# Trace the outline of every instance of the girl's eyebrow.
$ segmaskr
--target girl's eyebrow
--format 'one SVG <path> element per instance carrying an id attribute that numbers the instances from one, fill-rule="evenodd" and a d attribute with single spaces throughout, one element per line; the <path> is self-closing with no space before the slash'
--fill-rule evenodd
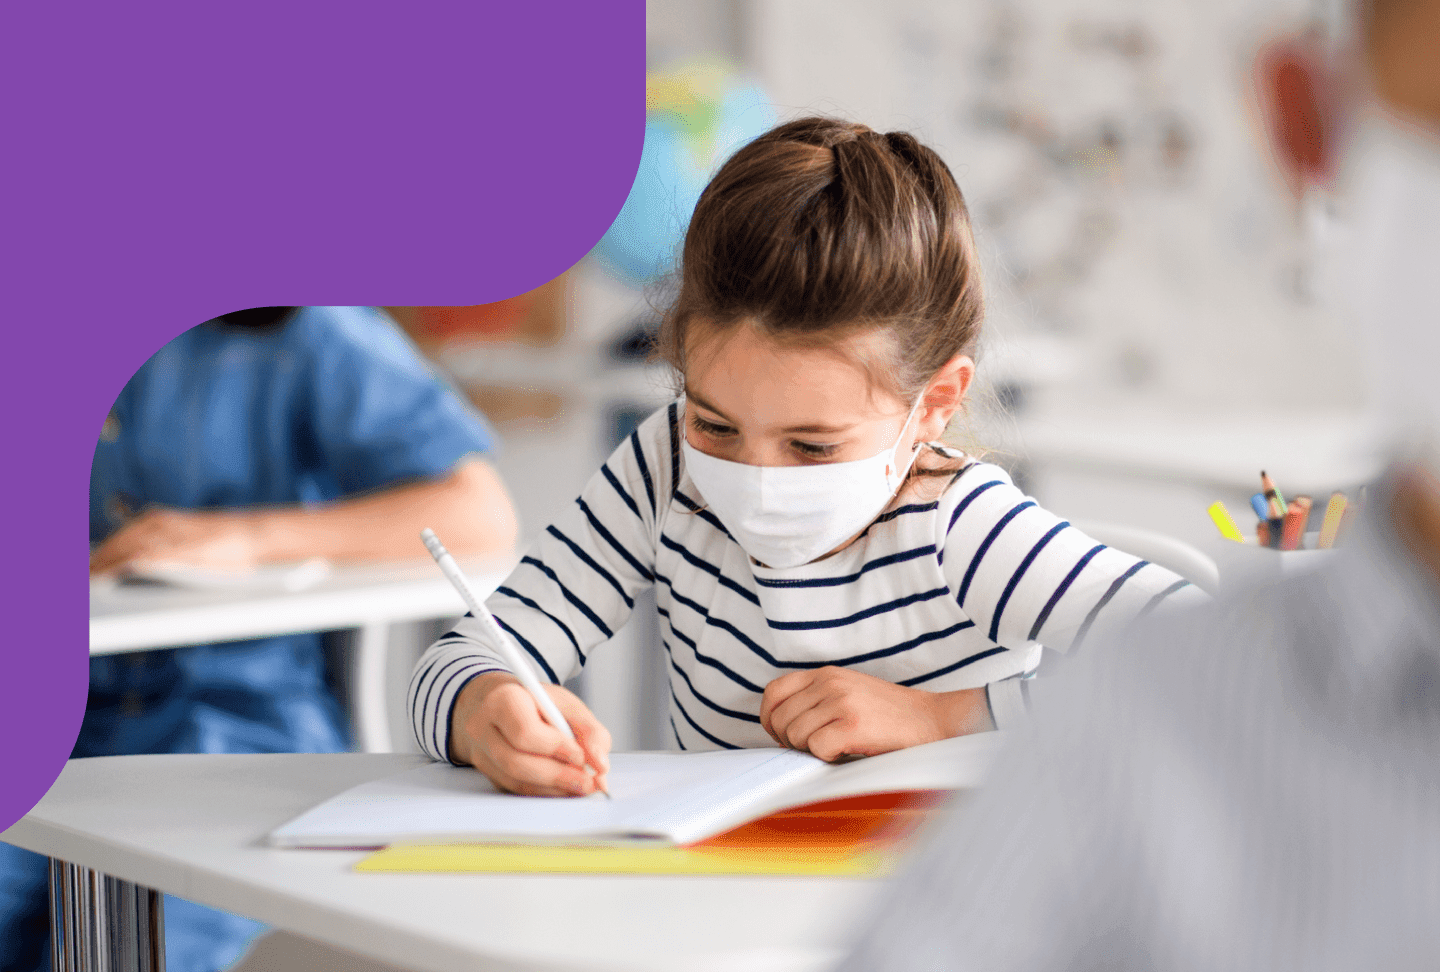
<path id="1" fill-rule="evenodd" d="M 686 398 L 719 417 L 725 421 L 735 424 L 725 413 L 697 394 L 687 385 L 684 389 L 684 393 Z"/>
<path id="2" fill-rule="evenodd" d="M 788 427 L 782 431 L 787 434 L 811 434 L 832 435 L 841 434 L 854 428 L 856 423 L 842 426 L 832 426 L 813 424 Z M 702 397 L 697 395 L 687 386 L 684 391 L 687 399 L 733 425 L 737 424 L 722 411 L 707 401 Z"/>

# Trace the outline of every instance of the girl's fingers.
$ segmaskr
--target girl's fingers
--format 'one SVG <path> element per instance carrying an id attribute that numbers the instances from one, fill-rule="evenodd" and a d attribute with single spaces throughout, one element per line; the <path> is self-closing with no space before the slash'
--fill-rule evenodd
<path id="1" fill-rule="evenodd" d="M 832 762 L 847 753 L 857 752 L 859 748 L 855 745 L 852 736 L 853 730 L 838 718 L 820 726 L 810 733 L 807 740 L 808 750 L 811 754 L 828 762 Z"/>
<path id="2" fill-rule="evenodd" d="M 824 728 L 835 724 L 843 719 L 844 715 L 837 706 L 822 702 L 796 714 L 787 726 L 785 734 L 792 748 L 818 755 L 813 746 L 816 735 Z"/>
<path id="3" fill-rule="evenodd" d="M 518 794 L 538 796 L 582 796 L 594 791 L 594 779 L 582 770 L 548 757 L 519 752 L 504 746 L 498 746 L 491 750 L 491 760 L 498 771 L 498 779 L 492 774 L 492 781 L 503 788 Z"/>
<path id="4" fill-rule="evenodd" d="M 774 713 L 777 708 L 795 694 L 805 688 L 813 681 L 814 675 L 809 671 L 799 671 L 782 676 L 767 684 L 763 694 L 760 715 L 761 724 L 772 737 L 784 744 L 774 727 Z"/>
<path id="5" fill-rule="evenodd" d="M 585 753 L 578 744 L 567 739 L 560 731 L 545 721 L 535 700 L 523 686 L 517 682 L 498 687 L 495 691 L 497 695 L 494 724 L 502 740 L 514 750 L 580 766 L 585 763 Z"/>
<path id="6" fill-rule="evenodd" d="M 566 739 L 560 732 L 540 717 L 537 710 L 533 721 L 529 720 L 522 724 L 503 724 L 499 727 L 502 736 L 510 747 L 519 752 L 551 759 L 577 767 L 585 764 L 585 753 L 578 743 Z"/>
<path id="7" fill-rule="evenodd" d="M 783 745 L 793 748 L 803 748 L 796 741 L 796 724 L 803 714 L 821 708 L 829 697 L 824 685 L 812 684 L 791 695 L 778 705 L 771 713 L 772 734 L 778 736 Z"/>
<path id="8" fill-rule="evenodd" d="M 554 693 L 558 708 L 566 719 L 585 755 L 586 762 L 598 772 L 602 773 L 609 769 L 608 753 L 611 747 L 611 737 L 608 731 L 581 700 L 562 688 L 563 697 L 558 693 Z"/>

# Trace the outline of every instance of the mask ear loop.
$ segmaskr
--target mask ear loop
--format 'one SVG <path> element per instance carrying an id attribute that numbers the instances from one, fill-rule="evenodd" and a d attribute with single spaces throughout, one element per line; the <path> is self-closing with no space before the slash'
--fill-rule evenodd
<path id="1" fill-rule="evenodd" d="M 895 464 L 895 449 L 899 443 L 910 423 L 917 415 L 924 401 L 924 391 L 912 407 L 905 422 L 897 434 L 896 444 L 891 449 L 891 459 L 886 468 L 887 481 L 895 475 L 893 468 Z M 902 489 L 909 478 L 915 464 L 915 460 L 921 445 L 918 438 L 911 445 L 911 457 L 904 474 L 897 477 L 899 481 L 894 489 L 896 494 Z"/>

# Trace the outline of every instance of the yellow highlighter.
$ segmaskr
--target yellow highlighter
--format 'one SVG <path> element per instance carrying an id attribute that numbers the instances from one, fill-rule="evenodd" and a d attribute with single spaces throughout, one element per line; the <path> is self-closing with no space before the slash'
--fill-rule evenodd
<path id="1" fill-rule="evenodd" d="M 1222 501 L 1215 501 L 1208 509 L 1208 513 L 1222 535 L 1226 539 L 1245 544 L 1245 538 L 1234 522 L 1226 507 Z"/>

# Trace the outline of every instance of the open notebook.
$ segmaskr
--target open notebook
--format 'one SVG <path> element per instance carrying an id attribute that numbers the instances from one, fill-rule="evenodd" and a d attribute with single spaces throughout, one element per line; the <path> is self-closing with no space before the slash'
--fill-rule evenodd
<path id="1" fill-rule="evenodd" d="M 672 846 L 690 844 L 776 811 L 841 797 L 912 790 L 960 789 L 980 784 L 1002 740 L 997 732 L 942 741 L 836 765 L 793 750 L 765 749 L 693 753 L 614 753 L 608 783 L 613 799 L 523 797 L 499 792 L 475 769 L 435 763 L 357 786 L 317 806 L 270 833 L 269 844 L 284 847 L 371 847 L 387 845 L 487 842 L 511 843 Z"/>

